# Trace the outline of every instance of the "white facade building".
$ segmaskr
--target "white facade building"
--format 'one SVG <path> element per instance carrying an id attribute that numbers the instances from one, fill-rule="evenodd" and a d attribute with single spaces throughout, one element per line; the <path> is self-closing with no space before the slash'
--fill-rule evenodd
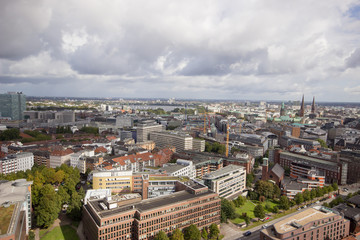
<path id="1" fill-rule="evenodd" d="M 210 188 L 213 191 L 219 194 L 219 197 L 229 197 L 242 192 L 246 187 L 246 170 L 244 167 L 235 165 L 230 165 L 211 173 L 203 175 L 204 184 Z"/>
<path id="2" fill-rule="evenodd" d="M 195 166 L 192 161 L 180 159 L 178 159 L 176 163 L 177 164 L 165 164 L 163 168 L 161 170 L 166 172 L 169 176 L 185 176 L 190 178 L 191 179 L 197 178 L 196 177 L 196 170 Z"/>
<path id="3" fill-rule="evenodd" d="M 25 171 L 32 168 L 34 164 L 34 157 L 33 153 L 25 152 L 21 152 L 23 153 L 12 154 L 7 156 L 7 157 L 0 159 L 0 173 L 4 174 L 8 174 L 13 172 L 15 173 L 19 171 Z"/>

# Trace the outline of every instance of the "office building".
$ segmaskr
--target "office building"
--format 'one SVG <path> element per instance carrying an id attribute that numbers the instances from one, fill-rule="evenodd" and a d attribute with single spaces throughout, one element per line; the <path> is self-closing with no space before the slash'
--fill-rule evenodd
<path id="1" fill-rule="evenodd" d="M 176 151 L 191 150 L 193 149 L 193 137 L 189 135 L 184 133 L 174 132 L 151 132 L 150 135 L 150 140 L 154 141 L 157 147 L 175 147 Z M 197 148 L 201 150 L 201 146 Z M 205 141 L 203 140 L 198 140 L 201 141 Z"/>
<path id="2" fill-rule="evenodd" d="M 130 116 L 117 116 L 116 119 L 116 128 L 119 129 L 128 128 L 132 128 L 133 126 L 133 118 Z"/>
<path id="3" fill-rule="evenodd" d="M 333 240 L 337 239 L 341 240 L 349 235 L 350 221 L 346 219 L 336 210 L 318 206 L 319 207 L 310 208 L 284 219 L 265 229 L 261 230 L 260 235 L 260 240 L 278 240 L 282 239 L 291 240 L 318 240 L 329 239 Z"/>
<path id="4" fill-rule="evenodd" d="M 34 157 L 33 153 L 25 152 L 21 152 L 23 153 L 12 154 L 8 155 L 0 160 L 0 173 L 3 174 L 15 173 L 21 171 L 25 171 L 29 169 L 31 169 L 34 164 Z"/>
<path id="5" fill-rule="evenodd" d="M 17 179 L 19 180 L 12 181 L 0 180 L 0 217 L 1 229 L 5 229 L 5 232 L 0 231 L 0 240 L 9 240 L 11 239 L 16 240 L 20 239 L 21 240 L 27 239 L 28 232 L 31 227 L 31 187 L 32 181 L 26 181 L 26 179 Z"/>
<path id="6" fill-rule="evenodd" d="M 85 237 L 90 240 L 121 239 L 143 240 L 152 239 L 160 231 L 170 234 L 177 228 L 181 230 L 193 224 L 200 229 L 207 227 L 214 223 L 220 225 L 220 199 L 217 194 L 208 190 L 207 187 L 195 183 L 189 184 L 176 187 L 178 191 L 170 195 L 142 200 L 139 194 L 130 194 L 118 196 L 113 196 L 101 199 L 89 199 L 83 209 L 83 222 L 86 227 L 84 230 Z"/>
<path id="7" fill-rule="evenodd" d="M 12 120 L 23 120 L 23 114 L 26 109 L 26 96 L 20 92 L 9 92 L 6 94 L 0 94 L 0 117 L 6 117 L 11 119 Z"/>
<path id="8" fill-rule="evenodd" d="M 141 142 L 148 141 L 149 139 L 149 134 L 152 132 L 160 132 L 164 130 L 164 126 L 162 125 L 157 124 L 155 121 L 147 120 L 149 121 L 143 121 L 143 122 L 138 124 L 136 128 L 136 140 L 137 142 Z"/>
<path id="9" fill-rule="evenodd" d="M 219 197 L 229 197 L 240 193 L 245 190 L 246 184 L 246 171 L 244 167 L 234 165 L 230 165 L 211 173 L 203 175 L 204 184 L 209 187 L 209 189 L 219 194 Z"/>
<path id="10" fill-rule="evenodd" d="M 184 176 L 193 179 L 196 177 L 196 170 L 195 166 L 192 161 L 181 159 L 177 159 L 176 164 L 172 163 L 165 164 L 160 170 L 160 172 L 163 172 L 169 175 L 170 176 Z"/>

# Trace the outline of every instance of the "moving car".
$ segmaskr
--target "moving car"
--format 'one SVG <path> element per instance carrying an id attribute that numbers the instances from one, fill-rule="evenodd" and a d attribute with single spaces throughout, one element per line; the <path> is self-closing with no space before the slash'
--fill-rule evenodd
<path id="1" fill-rule="evenodd" d="M 251 235 L 251 231 L 248 231 L 244 233 L 244 236 L 247 236 Z"/>

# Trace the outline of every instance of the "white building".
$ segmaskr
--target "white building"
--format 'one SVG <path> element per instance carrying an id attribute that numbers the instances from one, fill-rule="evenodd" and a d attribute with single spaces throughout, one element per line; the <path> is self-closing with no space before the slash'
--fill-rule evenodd
<path id="1" fill-rule="evenodd" d="M 187 134 L 178 132 L 150 132 L 150 140 L 154 141 L 157 147 L 163 147 L 174 146 L 176 149 L 176 151 L 188 150 L 192 150 L 193 148 L 193 137 Z M 196 145 L 198 149 L 201 149 L 201 147 L 202 146 Z"/>
<path id="2" fill-rule="evenodd" d="M 76 153 L 71 154 L 70 157 L 70 166 L 74 168 L 78 168 L 80 172 L 84 174 L 86 171 L 86 157 L 92 157 L 96 154 L 94 154 L 94 150 L 88 151 L 87 151 L 83 150 L 85 151 L 80 151 Z"/>
<path id="3" fill-rule="evenodd" d="M 235 165 L 230 165 L 211 173 L 206 174 L 203 176 L 204 184 L 209 187 L 213 191 L 219 194 L 219 197 L 229 197 L 240 193 L 245 190 L 246 184 L 246 170 L 244 167 Z"/>
<path id="4" fill-rule="evenodd" d="M 0 159 L 0 173 L 4 174 L 8 174 L 13 172 L 15 173 L 19 171 L 25 171 L 32 168 L 34 164 L 34 157 L 33 153 L 25 152 L 21 152 L 23 153 L 12 154 L 7 156 L 7 157 Z"/>
<path id="5" fill-rule="evenodd" d="M 178 159 L 176 163 L 177 164 L 165 164 L 163 168 L 161 170 L 166 172 L 169 176 L 185 176 L 190 178 L 191 179 L 197 178 L 196 177 L 196 170 L 195 166 L 192 161 L 180 159 Z"/>

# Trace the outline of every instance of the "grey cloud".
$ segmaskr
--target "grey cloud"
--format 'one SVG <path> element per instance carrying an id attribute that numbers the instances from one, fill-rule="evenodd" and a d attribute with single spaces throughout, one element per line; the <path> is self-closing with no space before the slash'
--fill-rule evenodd
<path id="1" fill-rule="evenodd" d="M 360 48 L 357 48 L 346 60 L 346 66 L 349 68 L 355 68 L 360 66 Z"/>

